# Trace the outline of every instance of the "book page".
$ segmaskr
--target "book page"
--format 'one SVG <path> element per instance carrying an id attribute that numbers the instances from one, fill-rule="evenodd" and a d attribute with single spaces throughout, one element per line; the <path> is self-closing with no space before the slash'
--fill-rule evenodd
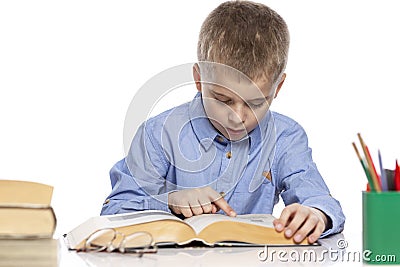
<path id="1" fill-rule="evenodd" d="M 144 223 L 150 221 L 165 220 L 165 219 L 181 221 L 181 219 L 170 213 L 162 211 L 156 210 L 146 210 L 144 211 L 112 215 L 108 215 L 102 216 L 108 220 L 109 227 L 118 227 L 128 225 Z"/>
<path id="2" fill-rule="evenodd" d="M 50 206 L 53 191 L 53 187 L 49 185 L 44 184 L 35 182 L 14 180 L 0 180 L 0 203 L 7 203 L 11 204 L 22 203 L 38 204 Z"/>
<path id="3" fill-rule="evenodd" d="M 48 206 L 42 207 L 26 207 L 16 206 L 14 207 L 10 206 L 6 207 L 0 205 L 0 239 L 7 238 L 19 239 L 40 238 L 51 238 L 54 233 L 56 225 L 56 220 L 54 212 L 52 208 Z"/>
<path id="4" fill-rule="evenodd" d="M 250 224 L 255 225 L 272 228 L 274 227 L 272 223 L 275 218 L 270 214 L 253 214 L 239 215 L 235 217 L 230 217 L 226 215 L 220 214 L 202 214 L 185 219 L 184 221 L 193 227 L 197 234 L 201 232 L 205 227 L 213 223 L 221 221 L 230 221 L 246 223 Z"/>

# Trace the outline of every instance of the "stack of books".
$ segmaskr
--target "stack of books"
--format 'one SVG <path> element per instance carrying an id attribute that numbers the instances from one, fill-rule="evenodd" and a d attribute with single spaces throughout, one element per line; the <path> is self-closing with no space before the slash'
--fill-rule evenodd
<path id="1" fill-rule="evenodd" d="M 53 238 L 57 220 L 53 209 L 51 206 L 51 200 L 53 191 L 53 187 L 49 185 L 34 182 L 9 180 L 0 180 L 0 266 L 57 266 L 58 260 L 58 241 Z"/>

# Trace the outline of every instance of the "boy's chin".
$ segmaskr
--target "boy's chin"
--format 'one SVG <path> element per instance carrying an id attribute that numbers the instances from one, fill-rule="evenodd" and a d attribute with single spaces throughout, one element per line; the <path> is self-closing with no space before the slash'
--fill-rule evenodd
<path id="1" fill-rule="evenodd" d="M 227 127 L 216 127 L 214 124 L 214 128 L 222 135 L 227 139 L 231 141 L 238 141 L 248 136 L 248 134 L 247 129 L 239 130 L 234 130 Z"/>
<path id="2" fill-rule="evenodd" d="M 245 134 L 231 135 L 225 135 L 226 138 L 231 141 L 238 141 L 248 136 L 247 133 L 243 133 Z"/>
<path id="3" fill-rule="evenodd" d="M 247 136 L 241 136 L 243 137 L 235 138 L 231 138 L 228 140 L 233 141 L 239 141 L 245 138 Z"/>
<path id="4" fill-rule="evenodd" d="M 239 130 L 241 131 L 236 131 L 228 129 L 226 129 L 226 132 L 225 137 L 230 140 L 233 141 L 237 141 L 243 139 L 245 136 L 246 138 L 248 134 L 246 130 L 247 129 Z"/>

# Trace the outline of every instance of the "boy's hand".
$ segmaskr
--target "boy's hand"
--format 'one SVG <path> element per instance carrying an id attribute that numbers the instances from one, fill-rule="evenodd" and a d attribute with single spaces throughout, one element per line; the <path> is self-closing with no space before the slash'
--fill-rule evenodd
<path id="1" fill-rule="evenodd" d="M 328 224 L 328 219 L 326 215 L 321 211 L 315 208 L 308 207 L 297 203 L 286 206 L 285 208 L 284 208 L 279 219 L 274 220 L 273 224 L 278 232 L 285 230 L 285 236 L 289 238 L 293 236 L 294 242 L 301 243 L 308 235 L 308 242 L 313 243 L 317 240 L 326 228 Z"/>
<path id="2" fill-rule="evenodd" d="M 181 214 L 186 217 L 190 217 L 194 215 L 199 215 L 205 213 L 215 213 L 221 208 L 227 215 L 232 216 L 236 216 L 236 213 L 230 206 L 222 196 L 210 187 L 201 187 L 203 188 L 187 189 L 170 193 L 168 197 L 168 204 L 170 209 L 176 214 Z"/>

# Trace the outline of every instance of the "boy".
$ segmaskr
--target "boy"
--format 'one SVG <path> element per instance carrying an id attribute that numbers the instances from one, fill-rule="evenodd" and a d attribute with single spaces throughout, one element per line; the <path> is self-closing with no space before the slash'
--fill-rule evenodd
<path id="1" fill-rule="evenodd" d="M 285 73 L 289 44 L 289 33 L 285 22 L 278 14 L 265 5 L 244 1 L 231 1 L 223 3 L 210 13 L 201 27 L 198 44 L 198 62 L 193 67 L 193 76 L 198 93 L 192 101 L 165 112 L 144 122 L 135 134 L 128 155 L 111 169 L 110 174 L 113 190 L 103 205 L 102 214 L 122 213 L 148 209 L 156 209 L 168 211 L 188 217 L 205 213 L 223 212 L 230 216 L 248 213 L 271 213 L 280 193 L 286 205 L 279 219 L 274 221 L 275 229 L 298 242 L 307 238 L 311 244 L 320 237 L 343 231 L 344 217 L 339 202 L 331 196 L 313 161 L 305 132 L 298 123 L 287 117 L 269 110 L 271 103 L 277 96 L 285 80 Z"/>

